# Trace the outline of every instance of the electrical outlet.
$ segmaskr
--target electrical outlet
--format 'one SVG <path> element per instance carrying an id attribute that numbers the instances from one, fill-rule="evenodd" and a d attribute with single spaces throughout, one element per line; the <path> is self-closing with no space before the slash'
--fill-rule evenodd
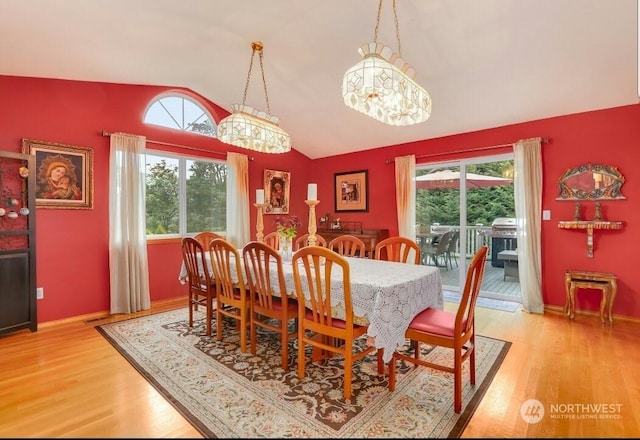
<path id="1" fill-rule="evenodd" d="M 37 299 L 43 299 L 44 297 L 44 291 L 42 287 L 38 287 L 36 291 L 37 295 Z"/>

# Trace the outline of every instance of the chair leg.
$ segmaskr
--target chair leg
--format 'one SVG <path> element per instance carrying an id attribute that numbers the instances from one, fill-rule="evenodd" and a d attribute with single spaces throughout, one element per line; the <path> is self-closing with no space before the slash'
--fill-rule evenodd
<path id="1" fill-rule="evenodd" d="M 352 385 L 352 366 L 353 362 L 352 349 L 348 348 L 349 349 L 345 352 L 344 367 L 344 396 L 345 400 L 351 399 Z"/>
<path id="2" fill-rule="evenodd" d="M 456 414 L 460 414 L 462 407 L 462 356 L 461 349 L 455 349 L 454 358 L 454 410 Z"/>
<path id="3" fill-rule="evenodd" d="M 211 338 L 212 332 L 212 325 L 213 311 L 211 302 L 209 302 L 206 306 L 206 321 L 207 319 L 206 328 L 206 335 Z"/>
<path id="4" fill-rule="evenodd" d="M 281 321 L 281 365 L 283 370 L 287 370 L 288 366 L 288 336 L 288 321 Z"/>
<path id="5" fill-rule="evenodd" d="M 388 387 L 390 392 L 396 391 L 395 390 L 396 375 L 395 366 L 395 355 L 389 362 L 388 368 L 389 372 L 389 385 Z"/>
<path id="6" fill-rule="evenodd" d="M 298 378 L 303 380 L 305 373 L 305 352 L 304 331 L 303 327 L 299 322 L 298 327 Z"/>

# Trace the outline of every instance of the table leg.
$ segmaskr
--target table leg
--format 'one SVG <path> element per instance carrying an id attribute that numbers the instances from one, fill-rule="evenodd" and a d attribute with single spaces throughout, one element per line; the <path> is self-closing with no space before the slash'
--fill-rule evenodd
<path id="1" fill-rule="evenodd" d="M 576 287 L 572 282 L 569 291 L 569 318 L 573 320 L 575 317 L 575 295 Z"/>
<path id="2" fill-rule="evenodd" d="M 610 292 L 609 285 L 602 287 L 602 297 L 600 305 L 600 316 L 601 324 L 605 326 L 605 312 L 610 296 Z"/>
<path id="3" fill-rule="evenodd" d="M 608 319 L 610 324 L 613 325 L 613 321 L 612 308 L 617 292 L 617 281 L 614 279 L 610 281 L 610 294 L 608 304 Z"/>
<path id="4" fill-rule="evenodd" d="M 563 312 L 566 316 L 569 316 L 570 298 L 570 277 L 567 273 L 565 276 L 565 288 L 566 298 L 564 307 Z"/>

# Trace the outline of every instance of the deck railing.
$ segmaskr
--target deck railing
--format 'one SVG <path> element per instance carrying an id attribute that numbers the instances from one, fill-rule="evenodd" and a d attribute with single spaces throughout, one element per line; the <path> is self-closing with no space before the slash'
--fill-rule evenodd
<path id="1" fill-rule="evenodd" d="M 487 255 L 489 261 L 491 259 L 492 251 L 492 241 L 489 236 L 483 234 L 491 230 L 490 227 L 479 225 L 472 226 L 467 226 L 466 231 L 466 247 L 465 258 L 472 258 L 480 247 L 486 244 L 489 248 Z M 454 225 L 438 225 L 431 227 L 431 232 L 443 232 L 449 230 L 460 230 L 460 226 Z M 459 255 L 461 254 L 460 241 L 457 241 L 455 253 Z"/>

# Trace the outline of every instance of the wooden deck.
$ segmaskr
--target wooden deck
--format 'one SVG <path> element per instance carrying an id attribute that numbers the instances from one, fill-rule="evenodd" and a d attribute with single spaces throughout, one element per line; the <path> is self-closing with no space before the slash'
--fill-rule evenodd
<path id="1" fill-rule="evenodd" d="M 480 296 L 488 298 L 501 299 L 520 302 L 520 285 L 517 279 L 508 276 L 504 281 L 504 269 L 500 267 L 493 267 L 490 260 L 486 262 L 485 273 Z M 440 267 L 440 269 L 443 285 L 451 290 L 458 291 L 459 279 L 459 272 L 454 262 L 452 269 Z"/>

